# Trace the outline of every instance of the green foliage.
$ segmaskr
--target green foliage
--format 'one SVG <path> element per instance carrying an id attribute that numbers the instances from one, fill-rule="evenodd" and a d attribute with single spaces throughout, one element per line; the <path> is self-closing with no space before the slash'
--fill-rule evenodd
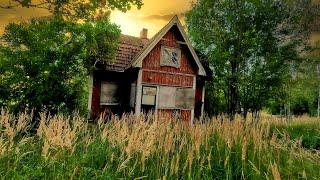
<path id="1" fill-rule="evenodd" d="M 137 6 L 139 9 L 143 5 L 142 0 L 76 0 L 78 1 L 72 0 L 41 0 L 40 2 L 37 0 L 10 0 L 7 2 L 2 4 L 1 8 L 13 8 L 17 7 L 32 8 L 39 8 L 47 10 L 55 16 L 59 16 L 69 20 L 75 21 L 80 20 L 90 21 L 104 17 L 110 14 L 110 9 L 117 9 L 123 12 L 130 10 L 133 6 Z"/>
<path id="2" fill-rule="evenodd" d="M 283 125 L 274 125 L 271 129 L 271 131 L 275 133 L 281 138 L 285 136 L 289 136 L 290 139 L 294 141 L 300 141 L 302 147 L 309 149 L 320 150 L 320 124 L 318 120 L 318 122 L 310 121 L 312 122 L 298 123 L 294 123 Z"/>
<path id="3" fill-rule="evenodd" d="M 72 111 L 76 109 L 84 109 L 86 96 L 85 94 L 88 84 L 87 77 L 93 68 L 93 64 L 97 61 L 112 60 L 115 54 L 120 34 L 119 28 L 115 25 L 110 23 L 106 20 L 102 20 L 91 23 L 84 23 L 80 24 L 67 21 L 55 17 L 47 20 L 31 20 L 30 22 L 18 24 L 12 23 L 8 25 L 2 38 L 4 42 L 0 49 L 0 87 L 5 87 L 0 89 L 0 106 L 6 106 L 18 112 L 19 110 L 27 108 L 39 111 L 43 110 L 52 112 L 63 111 Z"/>
<path id="4" fill-rule="evenodd" d="M 223 90 L 219 89 L 217 85 L 219 84 L 218 82 L 219 80 L 217 79 L 213 82 L 215 83 L 207 83 L 205 89 L 205 99 L 204 103 L 205 111 L 210 117 L 220 115 L 227 109 L 227 106 Z"/>
<path id="5" fill-rule="evenodd" d="M 227 112 L 232 119 L 236 113 L 242 113 L 245 118 L 248 112 L 255 113 L 263 108 L 267 103 L 270 98 L 281 97 L 284 83 L 290 78 L 289 73 L 288 62 L 298 60 L 300 52 L 297 47 L 304 47 L 303 43 L 308 33 L 304 25 L 312 20 L 311 15 L 313 11 L 306 11 L 313 8 L 310 0 L 302 1 L 248 0 L 201 0 L 194 4 L 192 10 L 187 13 L 187 23 L 188 31 L 195 46 L 198 50 L 206 56 L 214 72 L 215 97 L 220 99 L 222 92 L 224 97 L 222 106 L 224 108 L 222 112 Z M 218 112 L 219 110 L 215 109 L 210 111 Z"/>
<path id="6" fill-rule="evenodd" d="M 289 92 L 288 102 L 292 104 L 292 109 L 294 114 L 299 114 L 299 110 L 302 113 L 307 113 L 310 115 L 316 115 L 317 109 L 318 90 L 319 88 L 319 79 L 317 75 L 316 65 L 308 63 L 303 63 L 299 66 L 306 70 L 302 70 L 297 76 L 296 79 L 292 80 L 292 81 L 290 85 L 291 86 Z"/>
<path id="7" fill-rule="evenodd" d="M 318 102 L 320 86 L 320 58 L 319 45 L 315 45 L 312 50 L 305 55 L 301 61 L 297 61 L 291 65 L 291 77 L 286 83 L 284 94 L 281 99 L 271 100 L 267 107 L 271 113 L 275 114 L 279 114 L 282 109 L 282 111 L 286 108 L 288 112 L 290 107 L 291 115 L 297 115 L 308 114 L 312 116 L 316 116 L 317 114 Z"/>

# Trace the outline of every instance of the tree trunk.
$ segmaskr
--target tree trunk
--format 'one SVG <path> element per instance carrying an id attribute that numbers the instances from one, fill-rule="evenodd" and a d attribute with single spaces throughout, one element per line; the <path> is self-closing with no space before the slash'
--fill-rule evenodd
<path id="1" fill-rule="evenodd" d="M 317 117 L 320 118 L 320 87 L 319 85 L 318 92 L 318 102 L 317 113 Z"/>
<path id="2" fill-rule="evenodd" d="M 230 120 L 233 121 L 235 117 L 237 104 L 237 83 L 236 78 L 237 66 L 236 59 L 232 59 L 234 60 L 231 60 L 231 79 L 229 85 L 230 94 L 229 95 L 229 106 L 228 111 Z"/>
<path id="3" fill-rule="evenodd" d="M 318 88 L 318 104 L 317 113 L 317 117 L 320 118 L 320 85 Z M 318 78 L 318 82 L 320 79 L 320 64 L 317 64 L 317 70 Z"/>

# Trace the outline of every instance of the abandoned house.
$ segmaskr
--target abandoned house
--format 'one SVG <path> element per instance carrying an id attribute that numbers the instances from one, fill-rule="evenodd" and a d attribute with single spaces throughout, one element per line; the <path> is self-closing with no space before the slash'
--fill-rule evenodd
<path id="1" fill-rule="evenodd" d="M 99 64 L 98 68 L 91 75 L 88 107 L 93 117 L 98 117 L 101 113 L 120 114 L 127 112 L 132 112 L 136 113 L 153 111 L 160 116 L 178 114 L 185 121 L 190 121 L 203 115 L 204 107 L 204 87 L 206 79 L 206 72 L 190 42 L 177 16 L 175 16 L 170 22 L 151 39 L 148 39 L 148 30 L 144 28 L 141 32 L 139 38 L 125 35 L 121 36 L 120 41 L 115 60 Z"/>

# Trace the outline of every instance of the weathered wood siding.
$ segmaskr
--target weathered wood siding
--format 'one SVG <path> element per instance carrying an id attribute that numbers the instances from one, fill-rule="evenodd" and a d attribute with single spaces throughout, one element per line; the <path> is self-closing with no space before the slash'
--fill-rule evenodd
<path id="1" fill-rule="evenodd" d="M 177 29 L 172 28 L 160 41 L 151 52 L 147 55 L 142 64 L 142 83 L 145 84 L 163 85 L 181 87 L 185 87 L 192 88 L 194 83 L 194 77 L 197 73 L 197 67 L 192 58 L 193 58 L 186 45 L 182 43 L 183 39 Z M 164 66 L 160 66 L 161 48 L 163 45 L 166 46 L 180 48 L 181 50 L 181 59 L 179 68 Z M 191 119 L 191 110 L 180 110 L 180 115 L 183 120 L 190 121 Z M 172 116 L 174 110 L 166 109 L 162 109 L 158 111 L 160 116 Z"/>
<path id="2" fill-rule="evenodd" d="M 142 80 L 143 83 L 153 84 L 162 85 L 176 86 L 183 87 L 192 87 L 193 85 L 193 76 L 189 76 L 176 74 L 170 74 L 163 72 L 157 72 L 143 71 Z"/>
<path id="3" fill-rule="evenodd" d="M 144 60 L 143 62 L 142 69 L 145 70 L 154 70 L 163 72 L 167 72 L 177 74 L 192 75 L 196 75 L 197 72 L 196 65 L 192 59 L 191 61 L 192 56 L 188 50 L 187 51 L 187 46 L 182 44 L 179 44 L 178 41 L 182 41 L 182 40 L 175 31 L 174 29 L 171 29 L 162 39 L 155 47 L 147 56 Z M 171 47 L 177 47 L 181 49 L 181 64 L 180 68 L 170 67 L 164 66 L 160 66 L 161 48 L 162 44 L 163 45 Z M 163 76 L 163 74 L 159 72 L 159 76 Z"/>

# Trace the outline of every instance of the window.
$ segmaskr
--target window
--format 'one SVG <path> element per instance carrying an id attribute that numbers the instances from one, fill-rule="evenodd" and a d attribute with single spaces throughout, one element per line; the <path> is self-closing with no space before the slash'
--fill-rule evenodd
<path id="1" fill-rule="evenodd" d="M 176 107 L 182 109 L 192 109 L 194 108 L 195 100 L 195 93 L 194 89 L 190 88 L 178 88 L 176 92 Z"/>
<path id="2" fill-rule="evenodd" d="M 142 103 L 142 105 L 150 105 L 155 106 L 156 104 L 156 99 L 157 89 L 156 87 L 144 86 L 143 86 Z"/>
<path id="3" fill-rule="evenodd" d="M 103 82 L 101 83 L 101 87 L 100 104 L 103 105 L 119 105 L 120 101 L 119 85 L 114 83 L 107 82 Z"/>
<path id="4" fill-rule="evenodd" d="M 161 86 L 160 85 L 159 92 L 159 96 L 158 100 L 159 102 L 158 107 L 161 108 L 175 108 L 175 99 L 176 89 L 175 87 Z"/>
<path id="5" fill-rule="evenodd" d="M 165 46 L 162 46 L 161 51 L 161 56 L 160 65 L 163 66 L 169 66 L 178 68 L 180 67 L 181 55 L 181 50 L 178 48 L 169 47 Z"/>

